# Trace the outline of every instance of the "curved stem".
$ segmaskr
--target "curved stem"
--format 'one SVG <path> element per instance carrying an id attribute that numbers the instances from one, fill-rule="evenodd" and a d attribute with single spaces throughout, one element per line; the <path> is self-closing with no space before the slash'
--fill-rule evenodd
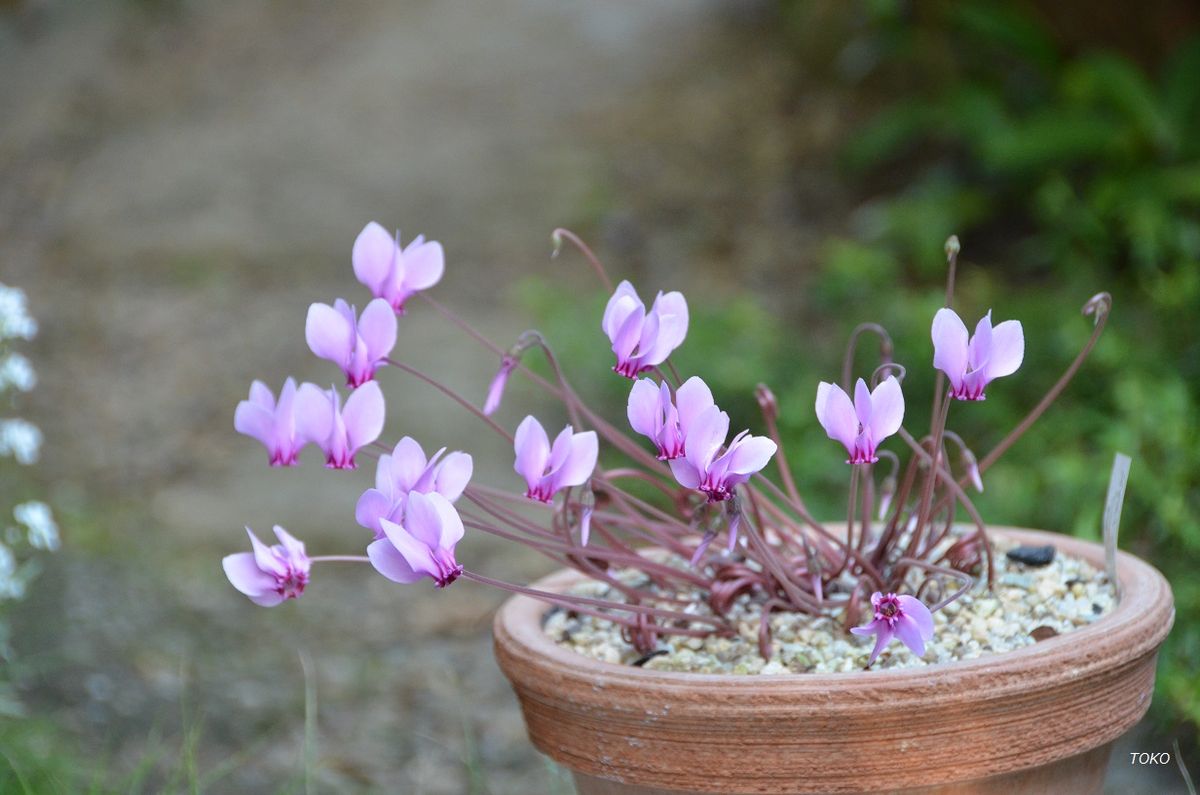
<path id="1" fill-rule="evenodd" d="M 559 227 L 552 232 L 552 240 L 554 244 L 554 249 L 552 253 L 552 258 L 558 256 L 564 238 L 571 242 L 585 257 L 610 294 L 614 291 L 612 282 L 605 269 L 593 252 L 577 235 L 569 230 Z"/>

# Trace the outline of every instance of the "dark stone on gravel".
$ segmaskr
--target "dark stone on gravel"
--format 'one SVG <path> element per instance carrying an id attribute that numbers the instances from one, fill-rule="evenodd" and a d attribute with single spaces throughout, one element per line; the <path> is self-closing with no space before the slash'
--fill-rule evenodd
<path id="1" fill-rule="evenodd" d="M 1019 546 L 1007 552 L 1007 556 L 1010 560 L 1030 566 L 1039 567 L 1048 565 L 1053 562 L 1056 551 L 1053 545 L 1043 546 Z"/>

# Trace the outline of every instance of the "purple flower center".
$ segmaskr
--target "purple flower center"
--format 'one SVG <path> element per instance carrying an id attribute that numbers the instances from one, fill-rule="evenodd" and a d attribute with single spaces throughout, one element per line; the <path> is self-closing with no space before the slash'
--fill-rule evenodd
<path id="1" fill-rule="evenodd" d="M 881 598 L 875 609 L 875 618 L 887 621 L 889 625 L 894 625 L 902 614 L 902 610 L 899 602 L 894 594 L 889 594 Z"/>
<path id="2" fill-rule="evenodd" d="M 296 570 L 289 567 L 287 575 L 283 577 L 276 577 L 276 586 L 275 591 L 285 599 L 291 599 L 298 598 L 304 591 L 308 581 L 308 573 Z"/>
<path id="3" fill-rule="evenodd" d="M 436 587 L 443 588 L 455 582 L 463 571 L 463 567 L 455 561 L 451 552 L 440 548 L 434 552 L 433 557 L 438 573 L 434 576 Z"/>

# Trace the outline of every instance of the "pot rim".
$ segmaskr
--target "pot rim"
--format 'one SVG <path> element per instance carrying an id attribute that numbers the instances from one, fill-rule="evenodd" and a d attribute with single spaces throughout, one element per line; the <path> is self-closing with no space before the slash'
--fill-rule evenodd
<path id="1" fill-rule="evenodd" d="M 1113 657 L 1131 660 L 1158 649 L 1174 622 L 1173 598 L 1167 581 L 1154 567 L 1129 553 L 1118 551 L 1118 604 L 1111 613 L 1086 626 L 1012 651 L 986 654 L 976 658 L 905 668 L 826 673 L 748 674 L 661 671 L 601 661 L 564 647 L 543 632 L 542 617 L 554 606 L 526 595 L 513 595 L 497 611 L 493 632 L 541 658 L 543 665 L 579 674 L 583 668 L 600 679 L 691 688 L 700 685 L 720 691 L 735 691 L 769 682 L 774 689 L 825 691 L 831 685 L 846 685 L 858 679 L 876 689 L 898 688 L 907 690 L 927 684 L 945 689 L 948 679 L 966 678 L 992 667 L 1036 668 L 1039 662 L 1059 659 L 1068 647 L 1085 644 L 1110 650 L 1114 653 L 1100 656 L 1105 667 L 1113 665 Z M 1095 542 L 1047 531 L 1004 526 L 988 527 L 989 534 L 1028 544 L 1054 544 L 1058 552 L 1088 561 L 1102 571 L 1105 563 L 1103 547 Z M 589 577 L 573 569 L 563 569 L 537 581 L 532 587 L 558 591 Z M 1160 615 L 1163 620 L 1154 620 L 1149 633 L 1138 629 L 1147 627 L 1147 618 Z M 1081 665 L 1077 674 L 1086 675 L 1093 666 Z"/>

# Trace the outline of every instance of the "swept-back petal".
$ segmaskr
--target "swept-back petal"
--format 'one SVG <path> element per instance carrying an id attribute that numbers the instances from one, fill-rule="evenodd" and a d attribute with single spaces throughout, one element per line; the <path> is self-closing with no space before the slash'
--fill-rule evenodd
<path id="1" fill-rule="evenodd" d="M 405 436 L 396 444 L 391 457 L 391 465 L 390 472 L 395 488 L 403 492 L 411 490 L 425 471 L 427 466 L 427 459 L 420 444 L 409 436 Z"/>
<path id="2" fill-rule="evenodd" d="M 270 411 L 274 411 L 276 402 L 273 393 L 267 385 L 258 379 L 252 382 L 249 392 L 249 402 L 259 405 Z"/>
<path id="3" fill-rule="evenodd" d="M 895 635 L 908 647 L 913 654 L 919 657 L 924 656 L 925 646 L 925 640 L 916 622 L 911 616 L 905 614 L 898 617 L 894 626 Z"/>
<path id="4" fill-rule="evenodd" d="M 544 474 L 550 451 L 549 440 L 542 425 L 530 414 L 519 424 L 514 437 L 514 449 L 516 456 L 514 466 L 515 471 L 523 477 L 531 488 L 538 483 Z"/>
<path id="5" fill-rule="evenodd" d="M 602 319 L 602 329 L 612 341 L 615 337 L 618 331 L 628 317 L 629 313 L 639 308 L 644 312 L 644 306 L 630 282 L 623 280 L 617 287 L 607 304 Z"/>
<path id="6" fill-rule="evenodd" d="M 464 535 L 464 527 L 460 516 L 454 506 L 444 497 L 436 492 L 427 495 L 429 503 L 433 505 L 439 516 L 440 535 L 438 541 L 438 548 L 452 552 L 457 543 Z"/>
<path id="7" fill-rule="evenodd" d="M 612 339 L 612 350 L 620 362 L 629 358 L 634 352 L 640 341 L 646 319 L 640 304 L 627 314 Z"/>
<path id="8" fill-rule="evenodd" d="M 598 438 L 595 431 L 587 431 L 572 435 L 567 457 L 554 476 L 554 490 L 562 487 L 582 485 L 591 476 L 596 464 L 598 455 Z"/>
<path id="9" fill-rule="evenodd" d="M 440 545 L 440 540 L 442 533 L 442 517 L 438 510 L 438 500 L 445 501 L 441 495 L 413 492 L 408 495 L 404 513 L 403 529 L 411 536 L 431 550 L 437 549 Z"/>
<path id="10" fill-rule="evenodd" d="M 255 596 L 273 590 L 276 582 L 274 577 L 264 572 L 258 567 L 254 554 L 250 552 L 242 552 L 225 556 L 222 561 L 223 569 L 228 579 L 235 589 L 248 596 Z"/>
<path id="11" fill-rule="evenodd" d="M 313 303 L 309 308 L 306 321 L 305 335 L 308 345 L 315 355 L 334 362 L 343 367 L 348 364 L 356 342 L 354 328 L 334 307 L 320 303 Z"/>
<path id="12" fill-rule="evenodd" d="M 902 424 L 905 406 L 902 390 L 899 382 L 894 376 L 890 376 L 878 385 L 870 397 L 872 408 L 870 423 L 874 444 L 877 444 L 898 430 Z"/>
<path id="13" fill-rule="evenodd" d="M 1022 365 L 1025 344 L 1021 322 L 1014 320 L 1007 320 L 994 327 L 992 334 L 992 348 L 986 369 L 988 378 L 992 379 L 1009 375 L 1016 371 Z"/>
<path id="14" fill-rule="evenodd" d="M 954 310 L 945 307 L 937 311 L 932 325 L 931 334 L 934 350 L 933 366 L 946 374 L 954 387 L 958 387 L 967 368 L 968 333 L 964 323 Z"/>
<path id="15" fill-rule="evenodd" d="M 855 386 L 853 403 L 858 422 L 864 427 L 869 427 L 872 413 L 871 394 L 864 379 L 860 378 L 856 382 Z"/>
<path id="16" fill-rule="evenodd" d="M 266 573 L 282 577 L 287 574 L 287 567 L 275 554 L 273 550 L 261 542 L 248 526 L 247 532 L 251 541 L 253 555 L 258 568 Z"/>
<path id="17" fill-rule="evenodd" d="M 728 434 L 729 419 L 727 414 L 714 405 L 702 411 L 688 429 L 685 439 L 685 458 L 698 472 L 705 472 L 719 449 L 723 445 Z"/>
<path id="18" fill-rule="evenodd" d="M 379 521 L 386 518 L 395 521 L 391 514 L 393 503 L 382 491 L 373 488 L 365 490 L 356 503 L 355 514 L 356 521 L 360 526 L 375 531 L 378 535 L 383 532 Z"/>
<path id="19" fill-rule="evenodd" d="M 749 475 L 757 472 L 765 467 L 777 450 L 777 444 L 769 438 L 758 436 L 746 436 L 730 448 L 726 454 L 727 460 L 726 472 L 730 475 Z"/>
<path id="20" fill-rule="evenodd" d="M 690 489 L 695 489 L 699 487 L 701 482 L 701 473 L 685 458 L 680 457 L 673 459 L 668 462 L 674 476 L 679 484 Z"/>
<path id="21" fill-rule="evenodd" d="M 295 424 L 297 437 L 306 441 L 311 441 L 323 446 L 327 444 L 334 426 L 334 409 L 332 393 L 328 390 L 324 390 L 314 384 L 306 382 L 298 388 L 295 400 Z"/>
<path id="22" fill-rule="evenodd" d="M 932 637 L 934 630 L 934 624 L 931 612 L 919 599 L 909 595 L 899 595 L 897 599 L 904 614 L 912 618 L 916 625 L 922 638 L 927 640 Z"/>
<path id="23" fill-rule="evenodd" d="M 707 384 L 698 376 L 693 376 L 683 383 L 676 392 L 676 406 L 678 411 L 680 427 L 685 431 L 703 410 L 716 405 L 711 391 Z"/>
<path id="24" fill-rule="evenodd" d="M 343 413 L 348 443 L 352 451 L 359 449 L 375 441 L 382 431 L 385 418 L 385 405 L 382 392 L 377 382 L 371 381 L 364 384 L 354 391 L 346 401 Z"/>
<path id="25" fill-rule="evenodd" d="M 241 401 L 236 408 L 234 422 L 235 430 L 240 433 L 256 439 L 273 451 L 276 439 L 275 418 L 273 413 L 259 404 L 249 401 Z"/>
<path id="26" fill-rule="evenodd" d="M 452 503 L 459 498 L 465 489 L 473 473 L 473 460 L 471 455 L 460 451 L 456 451 L 449 454 L 438 467 L 435 482 L 435 490 Z"/>
<path id="27" fill-rule="evenodd" d="M 674 349 L 681 345 L 687 335 L 689 320 L 687 303 L 682 293 L 677 291 L 659 293 L 650 312 L 658 317 L 658 331 L 651 350 L 644 354 L 651 364 L 658 364 L 665 360 Z"/>
<path id="28" fill-rule="evenodd" d="M 276 524 L 273 528 L 274 533 L 286 552 L 290 562 L 294 565 L 302 568 L 307 565 L 307 561 L 304 543 L 293 536 L 284 528 Z"/>
<path id="29" fill-rule="evenodd" d="M 432 550 L 422 541 L 413 536 L 407 529 L 384 518 L 380 523 L 388 542 L 397 550 L 414 572 L 436 576 L 437 568 L 432 555 Z M 409 517 L 413 508 L 411 497 L 418 496 L 415 492 L 410 498 L 410 502 L 406 507 L 406 524 L 410 521 Z M 433 529 L 435 538 L 439 530 L 435 525 Z M 437 523 L 435 510 L 432 522 Z"/>
<path id="30" fill-rule="evenodd" d="M 390 354 L 395 344 L 397 335 L 397 321 L 395 312 L 387 300 L 377 297 L 369 303 L 363 311 L 358 322 L 358 333 L 365 344 L 369 363 L 375 364 Z"/>
<path id="31" fill-rule="evenodd" d="M 850 398 L 839 386 L 821 381 L 818 386 L 815 406 L 817 418 L 829 437 L 842 443 L 849 451 L 853 451 L 854 441 L 858 433 L 858 418 Z"/>
<path id="32" fill-rule="evenodd" d="M 377 222 L 372 221 L 365 226 L 354 242 L 352 252 L 352 263 L 356 278 L 376 295 L 381 295 L 386 285 L 398 252 L 394 238 Z"/>
<path id="33" fill-rule="evenodd" d="M 979 321 L 968 345 L 968 365 L 971 370 L 982 369 L 987 363 L 990 357 L 992 349 L 992 335 L 991 312 L 990 309 Z"/>
<path id="34" fill-rule="evenodd" d="M 393 545 L 389 539 L 385 538 L 374 541 L 367 546 L 367 554 L 372 566 L 381 574 L 392 581 L 404 584 L 410 584 L 418 581 L 427 574 L 415 570 L 406 559 Z"/>
<path id="35" fill-rule="evenodd" d="M 404 268 L 403 288 L 409 291 L 425 290 L 437 284 L 444 274 L 444 253 L 442 245 L 435 241 L 427 241 L 417 238 L 403 250 Z"/>
<path id="36" fill-rule="evenodd" d="M 629 395 L 627 406 L 627 415 L 631 428 L 636 432 L 647 437 L 654 438 L 662 421 L 663 410 L 660 401 L 660 387 L 649 379 L 644 378 L 635 381 Z"/>

